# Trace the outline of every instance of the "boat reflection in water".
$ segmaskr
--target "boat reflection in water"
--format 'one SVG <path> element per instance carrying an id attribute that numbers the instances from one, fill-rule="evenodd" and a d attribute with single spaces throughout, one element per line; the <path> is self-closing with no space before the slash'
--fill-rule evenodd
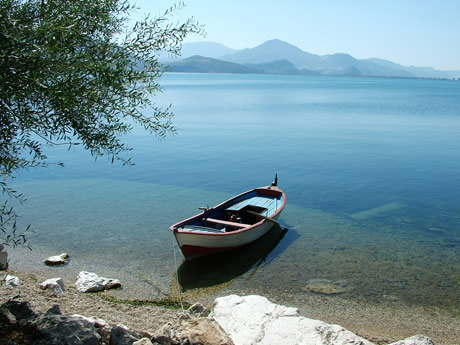
<path id="1" fill-rule="evenodd" d="M 259 239 L 249 244 L 234 250 L 200 258 L 192 261 L 186 260 L 178 267 L 177 274 L 177 280 L 180 286 L 182 292 L 193 289 L 212 287 L 217 285 L 231 282 L 234 279 L 250 271 L 249 278 L 254 274 L 261 265 L 267 264 L 277 256 L 281 254 L 286 248 L 300 236 L 295 230 L 283 228 L 275 224 L 266 234 Z M 174 286 L 178 283 L 173 282 Z"/>

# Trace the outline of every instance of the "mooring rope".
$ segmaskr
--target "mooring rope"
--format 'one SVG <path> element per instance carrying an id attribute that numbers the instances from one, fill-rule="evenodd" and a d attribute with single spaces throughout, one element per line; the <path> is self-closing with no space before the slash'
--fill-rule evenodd
<path id="1" fill-rule="evenodd" d="M 178 278 L 178 270 L 176 254 L 175 247 L 174 236 L 172 239 L 172 243 L 174 259 L 174 267 L 176 275 L 176 280 L 178 291 L 179 296 L 179 300 L 181 307 L 183 313 L 185 313 L 184 306 L 183 306 L 181 290 Z"/>

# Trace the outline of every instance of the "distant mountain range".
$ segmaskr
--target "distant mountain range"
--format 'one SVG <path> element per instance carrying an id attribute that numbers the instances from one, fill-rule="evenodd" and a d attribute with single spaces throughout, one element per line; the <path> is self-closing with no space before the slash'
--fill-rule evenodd
<path id="1" fill-rule="evenodd" d="M 183 60 L 172 60 L 163 59 L 164 64 L 168 65 L 168 71 L 175 72 L 218 73 L 243 73 L 307 75 L 358 76 L 382 77 L 428 78 L 447 79 L 460 78 L 460 71 L 442 71 L 429 67 L 423 67 L 405 66 L 386 60 L 374 58 L 368 59 L 357 59 L 347 54 L 339 53 L 328 55 L 316 55 L 303 51 L 297 47 L 281 40 L 270 40 L 258 46 L 237 51 L 218 43 L 206 42 L 188 43 L 184 44 L 181 53 Z"/>

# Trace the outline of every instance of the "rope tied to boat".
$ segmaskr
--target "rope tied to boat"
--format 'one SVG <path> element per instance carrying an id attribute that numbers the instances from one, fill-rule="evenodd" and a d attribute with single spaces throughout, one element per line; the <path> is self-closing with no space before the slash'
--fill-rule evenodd
<path id="1" fill-rule="evenodd" d="M 183 304 L 181 290 L 178 277 L 178 270 L 176 253 L 175 246 L 174 237 L 176 236 L 172 236 L 172 245 L 174 260 L 174 267 L 176 278 L 177 287 L 178 287 L 179 300 L 183 314 L 185 312 Z"/>

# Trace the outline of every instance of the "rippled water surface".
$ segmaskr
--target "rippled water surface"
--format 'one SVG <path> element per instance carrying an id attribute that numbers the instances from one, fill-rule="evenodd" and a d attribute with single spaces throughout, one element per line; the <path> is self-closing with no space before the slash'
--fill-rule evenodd
<path id="1" fill-rule="evenodd" d="M 161 106 L 172 103 L 178 135 L 160 141 L 137 129 L 126 139 L 134 149 L 132 156 L 136 166 L 122 167 L 102 159 L 95 162 L 86 152 L 54 148 L 49 153 L 50 159 L 63 160 L 67 166 L 22 172 L 12 185 L 27 196 L 28 202 L 17 210 L 23 215 L 22 224 L 33 224 L 37 232 L 30 236 L 34 249 L 31 253 L 18 251 L 12 254 L 12 264 L 19 268 L 50 270 L 40 262 L 47 256 L 67 251 L 72 259 L 67 266 L 52 269 L 70 277 L 82 270 L 93 270 L 102 275 L 118 277 L 125 283 L 123 294 L 132 297 L 166 296 L 175 293 L 178 281 L 184 294 L 195 291 L 261 293 L 270 296 L 294 296 L 322 292 L 353 299 L 384 300 L 401 300 L 409 303 L 460 307 L 460 83 L 455 81 L 355 78 L 190 74 L 167 74 L 163 79 L 164 93 L 155 98 Z M 192 263 L 182 263 L 183 258 L 168 230 L 169 225 L 196 213 L 200 206 L 213 205 L 233 195 L 271 182 L 276 172 L 279 177 L 279 185 L 287 193 L 287 206 L 280 220 L 289 230 L 275 229 L 260 241 L 236 252 Z"/>

